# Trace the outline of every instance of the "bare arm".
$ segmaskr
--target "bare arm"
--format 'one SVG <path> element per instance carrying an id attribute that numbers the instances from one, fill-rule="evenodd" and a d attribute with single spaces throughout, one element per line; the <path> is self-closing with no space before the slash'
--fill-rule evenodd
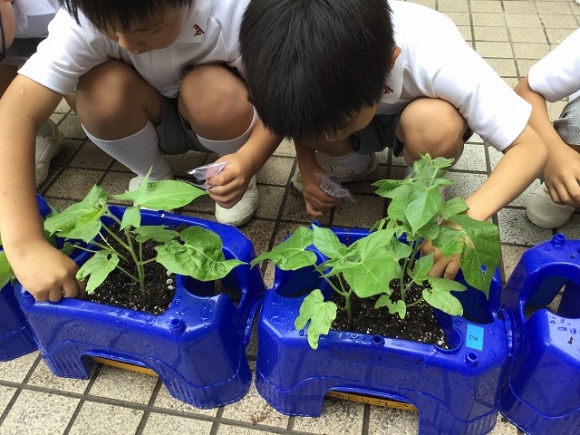
<path id="1" fill-rule="evenodd" d="M 543 170 L 547 157 L 547 149 L 537 133 L 528 125 L 524 130 L 508 148 L 498 164 L 487 179 L 473 195 L 465 200 L 469 208 L 466 214 L 475 219 L 484 221 L 500 210 L 523 192 Z M 422 245 L 422 254 L 425 255 L 434 252 L 434 264 L 429 275 L 434 276 L 443 276 L 452 280 L 460 269 L 459 255 L 455 255 L 450 258 L 445 258 L 439 250 L 435 249 L 429 241 Z"/>
<path id="2" fill-rule="evenodd" d="M 466 200 L 469 207 L 467 214 L 476 219 L 481 220 L 487 219 L 507 205 L 524 191 L 544 169 L 548 155 L 546 147 L 536 132 L 528 125 L 518 137 L 506 150 L 504 155 L 488 178 L 477 191 Z"/>
<path id="3" fill-rule="evenodd" d="M 302 178 L 303 196 L 305 203 L 307 213 L 316 217 L 322 216 L 324 212 L 336 206 L 340 201 L 337 199 L 326 195 L 318 185 L 314 174 L 326 172 L 316 163 L 315 151 L 311 147 L 295 142 L 297 160 Z"/>
<path id="4" fill-rule="evenodd" d="M 532 105 L 532 113 L 529 123 L 537 132 L 548 148 L 549 155 L 544 175 L 549 192 L 554 201 L 578 207 L 580 203 L 580 146 L 571 147 L 565 143 L 555 130 L 547 112 L 546 101 L 542 95 L 532 90 L 526 76 L 514 89 L 518 94 Z"/>
<path id="5" fill-rule="evenodd" d="M 76 297 L 82 286 L 75 280 L 76 265 L 72 260 L 54 248 L 45 240 L 41 222 L 36 203 L 34 160 L 36 131 L 55 109 L 62 96 L 23 76 L 17 76 L 0 100 L 0 232 L 7 257 L 17 278 L 30 293 L 38 300 L 58 301 L 63 296 Z"/>

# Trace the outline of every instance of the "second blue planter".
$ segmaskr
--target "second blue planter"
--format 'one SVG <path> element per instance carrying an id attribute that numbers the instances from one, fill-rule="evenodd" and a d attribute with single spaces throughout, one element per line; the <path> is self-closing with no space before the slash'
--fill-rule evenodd
<path id="1" fill-rule="evenodd" d="M 317 416 L 321 414 L 324 396 L 331 390 L 369 395 L 411 403 L 419 410 L 419 434 L 485 434 L 493 428 L 497 420 L 501 379 L 506 367 L 507 353 L 507 335 L 505 325 L 497 316 L 501 283 L 497 272 L 491 287 L 489 300 L 479 291 L 473 288 L 458 294 L 464 309 L 464 317 L 452 317 L 437 311 L 438 320 L 445 332 L 452 349 L 445 350 L 436 346 L 375 335 L 361 334 L 331 330 L 329 334 L 320 338 L 318 350 L 311 349 L 303 331 L 298 331 L 293 327 L 306 291 L 319 287 L 325 293 L 325 285 L 312 267 L 292 272 L 276 270 L 274 287 L 266 293 L 259 321 L 259 343 L 256 379 L 258 392 L 278 411 L 289 415 Z M 362 230 L 349 230 L 335 229 L 335 233 L 342 243 L 351 243 L 369 233 Z M 302 292 L 301 297 L 291 297 Z"/>

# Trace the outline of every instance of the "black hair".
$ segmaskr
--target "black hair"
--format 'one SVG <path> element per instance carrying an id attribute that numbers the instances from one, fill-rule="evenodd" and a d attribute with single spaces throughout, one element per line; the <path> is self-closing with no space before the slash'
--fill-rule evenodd
<path id="1" fill-rule="evenodd" d="M 391 17 L 391 9 L 386 0 L 251 0 L 244 14 L 239 34 L 241 54 L 252 102 L 266 127 L 276 134 L 298 140 L 335 132 L 344 126 L 347 119 L 364 107 L 374 105 L 381 98 L 395 48 L 394 33 Z"/>
<path id="2" fill-rule="evenodd" d="M 158 12 L 163 10 L 165 6 L 171 6 L 178 8 L 191 4 L 194 0 L 58 0 L 60 5 L 64 7 L 79 22 L 79 9 L 84 14 L 96 29 L 103 31 L 127 31 L 137 23 L 146 25 Z"/>

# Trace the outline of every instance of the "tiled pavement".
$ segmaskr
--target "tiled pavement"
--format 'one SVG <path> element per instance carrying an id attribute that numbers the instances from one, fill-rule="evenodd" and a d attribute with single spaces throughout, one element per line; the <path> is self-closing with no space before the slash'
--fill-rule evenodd
<path id="1" fill-rule="evenodd" d="M 52 375 L 36 352 L 9 362 L 0 363 L 0 435 L 91 434 L 217 434 L 256 435 L 268 433 L 289 434 L 396 434 L 417 434 L 417 418 L 415 413 L 327 398 L 321 418 L 288 417 L 273 410 L 257 393 L 254 386 L 241 401 L 218 409 L 200 410 L 172 398 L 157 378 L 105 366 L 98 366 L 89 381 L 58 378 Z M 571 0 L 424 0 L 419 2 L 443 12 L 453 19 L 468 42 L 488 61 L 511 87 L 528 72 L 529 67 L 574 30 L 580 24 L 580 7 Z M 131 176 L 126 169 L 101 152 L 87 140 L 74 113 L 63 102 L 52 116 L 66 135 L 66 148 L 54 161 L 47 181 L 39 190 L 53 206 L 65 206 L 85 195 L 92 184 L 99 183 L 112 193 L 121 193 Z M 310 221 L 301 199 L 290 194 L 289 179 L 296 169 L 292 145 L 283 143 L 258 176 L 260 203 L 256 218 L 241 230 L 253 240 L 257 253 L 263 252 L 295 228 Z M 500 228 L 503 255 L 502 272 L 505 281 L 526 248 L 551 237 L 554 232 L 535 227 L 524 216 L 527 191 L 492 219 Z M 457 183 L 449 189 L 451 194 L 468 195 L 479 186 L 499 159 L 500 154 L 475 137 L 467 146 L 464 154 L 449 176 Z M 339 226 L 370 226 L 385 212 L 385 205 L 368 184 L 353 185 L 357 202 L 343 204 L 323 219 L 321 223 Z M 208 156 L 191 153 L 169 159 L 177 176 L 184 176 L 186 171 L 201 164 Z M 403 163 L 386 152 L 381 155 L 380 177 L 403 177 Z M 212 205 L 206 198 L 185 209 L 191 214 L 213 220 Z M 576 215 L 560 230 L 570 238 L 580 238 L 580 215 Z M 500 417 L 492 434 L 516 435 L 518 430 Z M 564 105 L 564 101 L 549 105 L 551 115 L 555 117 Z M 255 360 L 255 346 L 251 344 L 247 352 L 251 360 Z M 265 279 L 271 284 L 271 271 L 267 270 Z"/>

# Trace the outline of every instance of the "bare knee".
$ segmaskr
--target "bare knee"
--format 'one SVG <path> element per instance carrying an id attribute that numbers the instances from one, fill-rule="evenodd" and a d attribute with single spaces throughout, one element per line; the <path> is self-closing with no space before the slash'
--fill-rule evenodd
<path id="1" fill-rule="evenodd" d="M 195 132 L 204 138 L 216 140 L 224 140 L 236 138 L 243 134 L 249 127 L 254 116 L 254 110 L 249 100 L 249 95 L 245 82 L 236 74 L 224 66 L 212 64 L 195 67 L 188 73 L 181 84 L 179 102 L 179 110 Z"/>
<path id="2" fill-rule="evenodd" d="M 97 134 L 101 131 L 104 135 L 112 134 L 113 138 L 119 134 L 127 134 L 122 131 L 126 129 L 129 133 L 140 125 L 141 129 L 148 118 L 156 124 L 161 121 L 161 111 L 158 94 L 134 69 L 118 61 L 109 61 L 95 67 L 81 77 L 73 95 L 68 95 L 67 99 L 78 114 L 81 121 L 88 130 Z"/>
<path id="3" fill-rule="evenodd" d="M 417 160 L 421 154 L 429 153 L 433 157 L 442 157 L 458 159 L 463 150 L 463 142 L 462 137 L 467 127 L 466 122 L 454 106 L 443 100 L 423 98 L 415 101 L 408 105 L 403 112 L 397 130 L 397 136 L 405 145 L 404 152 L 412 161 Z"/>

